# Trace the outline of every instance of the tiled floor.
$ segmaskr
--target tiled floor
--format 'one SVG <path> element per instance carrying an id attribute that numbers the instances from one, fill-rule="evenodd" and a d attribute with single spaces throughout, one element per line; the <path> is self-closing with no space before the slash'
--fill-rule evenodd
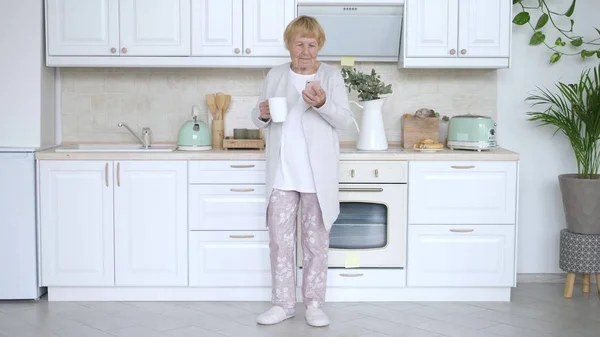
<path id="1" fill-rule="evenodd" d="M 112 336 L 133 337 L 166 337 L 281 336 L 285 337 L 308 336 L 362 336 L 367 337 L 386 336 L 427 337 L 439 336 L 462 337 L 494 337 L 503 336 L 536 337 L 541 336 L 600 337 L 600 301 L 594 285 L 590 294 L 582 295 L 579 286 L 571 300 L 562 299 L 563 286 L 559 284 L 522 284 L 515 288 L 512 303 L 434 303 L 430 302 L 370 303 L 329 303 L 326 308 L 331 320 L 331 326 L 323 328 L 312 328 L 304 322 L 304 311 L 299 304 L 296 317 L 275 326 L 260 326 L 255 323 L 256 315 L 271 306 L 267 303 L 245 302 L 78 302 L 0 302 L 0 337 L 108 337 Z"/>

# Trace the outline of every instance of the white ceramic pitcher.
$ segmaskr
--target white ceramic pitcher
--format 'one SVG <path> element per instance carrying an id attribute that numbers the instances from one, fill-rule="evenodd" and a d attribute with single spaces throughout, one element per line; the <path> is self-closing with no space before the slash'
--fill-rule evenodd
<path id="1" fill-rule="evenodd" d="M 356 119 L 354 122 L 359 133 L 358 140 L 356 146 L 357 150 L 375 151 L 388 150 L 388 145 L 382 115 L 382 107 L 385 102 L 385 98 L 366 101 L 361 101 L 362 105 L 361 105 L 354 101 L 349 101 L 363 110 L 361 121 L 361 129 L 356 123 Z"/>

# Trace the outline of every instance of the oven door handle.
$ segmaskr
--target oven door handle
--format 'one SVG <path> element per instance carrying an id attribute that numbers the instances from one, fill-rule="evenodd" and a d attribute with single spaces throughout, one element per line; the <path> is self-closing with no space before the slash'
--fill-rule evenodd
<path id="1" fill-rule="evenodd" d="M 367 188 L 354 187 L 350 188 L 339 188 L 339 192 L 383 192 L 383 188 Z"/>

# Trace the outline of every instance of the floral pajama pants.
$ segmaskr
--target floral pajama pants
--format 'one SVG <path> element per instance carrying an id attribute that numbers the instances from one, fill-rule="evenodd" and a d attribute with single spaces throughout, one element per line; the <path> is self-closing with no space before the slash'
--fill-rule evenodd
<path id="1" fill-rule="evenodd" d="M 322 221 L 322 215 L 316 194 L 312 193 L 301 193 L 294 191 L 285 191 L 274 189 L 270 197 L 267 215 L 267 224 L 269 229 L 272 282 L 272 298 L 273 304 L 288 310 L 294 309 L 296 304 L 296 272 L 294 256 L 294 250 L 296 243 L 296 228 L 298 207 L 301 203 L 301 241 L 303 257 L 303 273 L 302 294 L 305 307 L 321 307 L 325 300 L 328 260 L 329 234 Z"/>

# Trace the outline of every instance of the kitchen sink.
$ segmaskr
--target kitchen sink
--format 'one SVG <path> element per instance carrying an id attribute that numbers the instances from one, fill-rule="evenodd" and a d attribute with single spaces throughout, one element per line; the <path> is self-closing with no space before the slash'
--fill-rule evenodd
<path id="1" fill-rule="evenodd" d="M 55 149 L 56 152 L 171 152 L 176 149 L 176 145 L 153 145 L 148 148 L 144 148 L 144 147 L 138 144 L 78 144 L 72 145 L 62 146 Z"/>

